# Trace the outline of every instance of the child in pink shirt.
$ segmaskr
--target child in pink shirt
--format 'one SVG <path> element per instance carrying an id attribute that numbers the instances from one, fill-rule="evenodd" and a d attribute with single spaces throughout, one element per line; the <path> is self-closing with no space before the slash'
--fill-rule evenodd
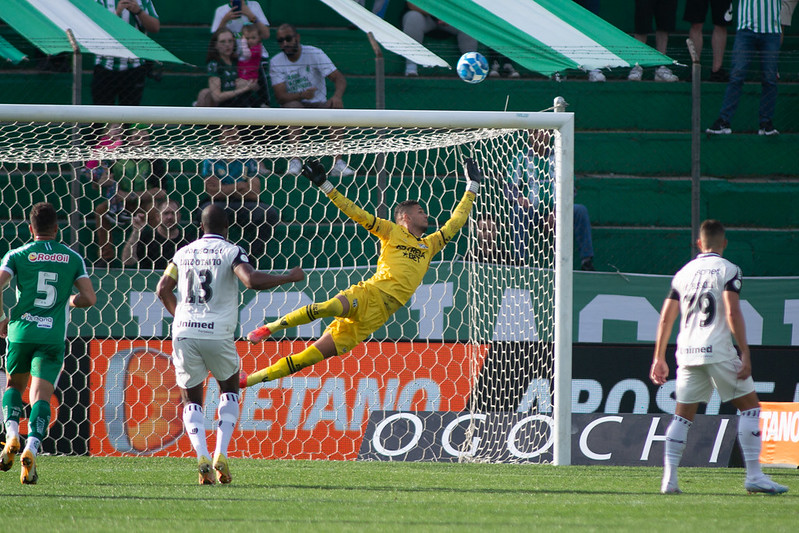
<path id="1" fill-rule="evenodd" d="M 260 35 L 257 27 L 251 23 L 242 27 L 242 35 L 239 42 L 238 78 L 246 80 L 258 80 L 259 68 L 263 50 Z"/>

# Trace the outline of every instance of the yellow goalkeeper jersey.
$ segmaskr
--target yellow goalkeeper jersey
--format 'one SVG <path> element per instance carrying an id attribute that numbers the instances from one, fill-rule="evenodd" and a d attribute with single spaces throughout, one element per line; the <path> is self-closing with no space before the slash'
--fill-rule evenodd
<path id="1" fill-rule="evenodd" d="M 418 238 L 403 227 L 391 221 L 379 218 L 357 206 L 350 200 L 334 189 L 327 196 L 344 214 L 381 240 L 381 248 L 376 273 L 363 283 L 374 286 L 403 304 L 407 302 L 421 283 L 433 257 L 453 238 L 467 221 L 476 195 L 466 191 L 448 221 L 437 232 Z"/>

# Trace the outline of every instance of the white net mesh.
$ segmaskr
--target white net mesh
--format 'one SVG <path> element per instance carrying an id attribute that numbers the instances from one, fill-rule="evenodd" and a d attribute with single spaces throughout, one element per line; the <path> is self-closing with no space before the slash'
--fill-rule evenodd
<path id="1" fill-rule="evenodd" d="M 231 456 L 287 458 L 462 460 L 534 462 L 552 461 L 553 351 L 555 314 L 554 189 L 553 129 L 390 127 L 377 123 L 343 127 L 129 123 L 93 123 L 0 122 L 0 255 L 30 240 L 26 217 L 34 202 L 51 201 L 63 218 L 61 238 L 86 257 L 99 298 L 94 309 L 72 311 L 67 362 L 57 388 L 49 449 L 63 453 L 191 455 L 189 440 L 182 433 L 180 398 L 170 361 L 169 316 L 155 296 L 155 286 L 174 249 L 198 236 L 198 211 L 209 201 L 218 201 L 230 211 L 230 240 L 246 248 L 261 269 L 282 271 L 300 264 L 307 272 L 306 282 L 261 292 L 242 290 L 239 336 L 302 305 L 323 301 L 373 274 L 380 242 L 350 220 L 303 178 L 289 173 L 290 159 L 321 158 L 338 190 L 368 211 L 392 220 L 395 203 L 417 198 L 440 227 L 464 192 L 463 158 L 474 157 L 487 175 L 468 224 L 435 260 L 414 297 L 364 343 L 345 356 L 324 361 L 287 378 L 249 388 L 242 395 L 239 429 L 231 445 Z M 237 342 L 244 371 L 251 372 L 299 350 L 321 335 L 327 320 L 284 331 L 260 345 Z M 207 429 L 214 428 L 218 393 L 214 379 L 208 379 L 205 404 Z M 341 155 L 355 175 L 340 175 L 335 164 Z M 436 437 L 418 439 L 416 419 Z M 13 291 L 5 291 L 6 305 L 13 305 Z"/>

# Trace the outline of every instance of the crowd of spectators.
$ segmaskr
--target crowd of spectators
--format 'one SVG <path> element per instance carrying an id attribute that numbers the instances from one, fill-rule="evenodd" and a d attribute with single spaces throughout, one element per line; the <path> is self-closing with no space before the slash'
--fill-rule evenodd
<path id="1" fill-rule="evenodd" d="M 320 47 L 302 43 L 301 34 L 293 24 L 282 23 L 273 34 L 278 52 L 270 58 L 271 25 L 258 1 L 232 0 L 216 8 L 211 24 L 206 61 L 207 85 L 199 90 L 195 106 L 318 108 L 343 109 L 348 80 Z M 164 182 L 164 161 L 126 160 L 86 162 L 86 170 L 101 199 L 94 210 L 99 261 L 107 265 L 118 257 L 109 232 L 118 224 L 130 229 L 121 259 L 125 265 L 155 264 L 148 251 L 155 242 L 162 247 L 174 240 L 181 241 L 179 208 L 167 198 Z M 708 133 L 730 134 L 729 122 L 741 95 L 741 86 L 754 50 L 761 51 L 760 66 L 764 81 L 760 110 L 760 134 L 772 136 L 778 133 L 772 122 L 776 91 L 778 54 L 784 28 L 789 26 L 797 0 L 759 0 L 781 16 L 765 20 L 740 14 L 731 59 L 731 75 L 724 69 L 727 29 L 735 21 L 733 0 L 687 0 L 682 19 L 690 24 L 689 35 L 700 57 L 703 49 L 703 29 L 708 16 L 712 24 L 709 82 L 729 82 L 720 114 Z M 224 207 L 232 220 L 250 231 L 254 257 L 259 255 L 280 215 L 274 207 L 261 204 L 258 163 L 252 160 L 220 159 L 203 161 L 201 169 L 206 195 L 199 208 L 214 202 Z M 517 238 L 512 251 L 506 252 L 517 261 L 525 260 L 524 234 L 551 226 L 552 192 L 539 190 L 550 182 L 538 180 L 539 168 L 549 166 L 550 141 L 535 132 L 528 152 L 520 154 L 507 176 L 506 196 L 512 204 Z M 92 85 L 92 99 L 95 104 L 140 105 L 147 75 L 146 61 L 97 56 Z M 676 28 L 677 0 L 634 0 L 634 37 L 645 43 L 654 30 L 655 49 L 666 55 L 670 35 Z M 402 31 L 422 44 L 426 38 L 455 38 L 460 54 L 481 48 L 476 39 L 406 1 L 400 23 Z M 104 0 L 101 4 L 125 21 L 148 35 L 160 31 L 160 24 L 154 2 L 145 0 Z M 149 133 L 145 126 L 112 124 L 102 134 L 98 145 L 106 150 L 148 142 Z M 583 269 L 593 269 L 590 221 L 585 207 L 575 204 L 575 232 Z M 511 58 L 487 47 L 491 77 L 521 78 Z M 654 81 L 675 82 L 679 77 L 665 65 L 654 69 Z M 390 0 L 375 0 L 369 7 L 364 0 L 356 1 L 384 18 Z M 349 176 L 355 172 L 338 156 L 331 171 L 334 175 Z M 226 144 L 238 142 L 236 128 L 223 128 L 219 142 Z M 600 0 L 573 0 L 588 11 L 600 15 Z M 644 78 L 644 69 L 637 64 L 629 71 L 628 80 L 638 81 Z M 404 76 L 419 76 L 418 64 L 407 60 Z M 588 81 L 606 81 L 606 76 L 600 69 L 588 71 Z M 300 174 L 300 159 L 289 160 L 288 174 Z M 289 130 L 289 139 L 302 143 L 302 128 Z M 343 133 L 334 129 L 328 132 L 333 141 Z M 495 222 L 483 220 L 480 227 L 490 227 Z"/>

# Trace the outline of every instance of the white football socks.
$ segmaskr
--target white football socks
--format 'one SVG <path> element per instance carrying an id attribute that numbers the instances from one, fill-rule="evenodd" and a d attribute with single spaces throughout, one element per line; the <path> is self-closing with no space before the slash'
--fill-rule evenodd
<path id="1" fill-rule="evenodd" d="M 13 437 L 20 438 L 19 429 L 19 425 L 18 421 L 11 420 L 7 420 L 5 423 L 5 429 L 6 437 L 9 438 Z"/>
<path id="2" fill-rule="evenodd" d="M 227 456 L 228 447 L 239 416 L 239 395 L 235 393 L 221 393 L 217 412 L 218 418 L 218 424 L 216 437 L 215 454 L 221 454 Z"/>
<path id="3" fill-rule="evenodd" d="M 203 409 L 201 405 L 195 403 L 191 403 L 184 406 L 183 413 L 183 421 L 185 430 L 196 453 L 198 458 L 209 456 L 206 439 Z"/>
<path id="4" fill-rule="evenodd" d="M 692 422 L 682 417 L 675 415 L 666 432 L 666 437 L 664 449 L 664 462 L 663 485 L 664 489 L 667 485 L 677 485 L 677 469 L 680 463 L 682 455 L 686 446 L 688 432 L 692 424 Z"/>
<path id="5" fill-rule="evenodd" d="M 29 450 L 35 455 L 37 455 L 41 445 L 41 441 L 37 438 L 30 435 L 30 433 L 26 439 L 26 443 L 24 449 L 25 450 Z"/>
<path id="6" fill-rule="evenodd" d="M 761 451 L 761 434 L 759 422 L 760 416 L 760 408 L 756 408 L 740 412 L 738 420 L 738 438 L 744 458 L 747 472 L 747 479 L 755 479 L 763 475 L 759 459 Z"/>

